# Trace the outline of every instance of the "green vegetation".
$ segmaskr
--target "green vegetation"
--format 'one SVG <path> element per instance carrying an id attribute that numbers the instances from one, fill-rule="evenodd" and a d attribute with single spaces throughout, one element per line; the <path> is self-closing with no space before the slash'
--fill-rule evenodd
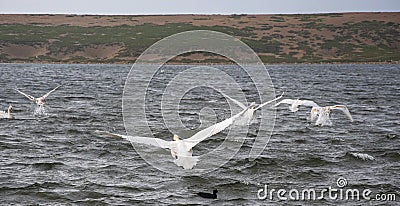
<path id="1" fill-rule="evenodd" d="M 191 23 L 192 20 L 200 20 L 214 21 L 214 16 L 190 18 L 188 22 L 159 24 L 147 23 L 139 24 L 141 16 L 88 16 L 93 19 L 106 20 L 118 26 L 90 26 L 95 23 L 88 23 L 89 26 L 73 26 L 68 24 L 46 24 L 35 22 L 27 24 L 0 24 L 0 62 L 11 62 L 15 61 L 34 62 L 41 61 L 45 62 L 106 63 L 132 62 L 136 58 L 147 48 L 158 40 L 176 33 L 193 30 L 210 30 L 222 32 L 239 38 L 256 52 L 260 54 L 260 58 L 267 63 L 308 63 L 331 62 L 363 62 L 400 61 L 400 46 L 399 42 L 400 20 L 389 21 L 367 20 L 357 21 L 352 18 L 338 23 L 325 23 L 327 19 L 343 18 L 345 14 L 313 14 L 309 15 L 272 15 L 265 22 L 256 24 L 251 22 L 257 20 L 258 15 L 234 15 L 226 16 L 226 20 L 210 26 L 196 26 Z M 33 50 L 42 48 L 46 50 L 45 54 L 41 53 L 29 57 L 15 56 L 17 52 L 7 53 L 6 47 L 31 46 Z M 105 58 L 96 58 L 97 54 L 92 54 L 97 47 L 115 49 L 111 52 L 101 55 Z M 204 57 L 209 57 L 208 61 L 212 63 L 220 63 L 225 61 L 206 53 Z M 138 23 L 134 26 L 117 23 L 122 19 Z M 194 62 L 190 58 L 190 54 L 186 54 L 178 61 L 185 62 Z M 87 18 L 87 16 L 65 15 L 65 19 L 76 18 Z M 40 15 L 49 18 L 57 15 Z M 88 48 L 92 49 L 88 54 Z M 18 51 L 18 47 L 13 49 Z"/>

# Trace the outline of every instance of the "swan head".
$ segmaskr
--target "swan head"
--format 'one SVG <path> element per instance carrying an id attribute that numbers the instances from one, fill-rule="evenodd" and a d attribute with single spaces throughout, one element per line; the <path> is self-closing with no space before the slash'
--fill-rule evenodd
<path id="1" fill-rule="evenodd" d="M 9 113 L 13 112 L 12 111 L 12 105 L 9 105 L 8 110 Z"/>
<path id="2" fill-rule="evenodd" d="M 175 134 L 174 133 L 173 140 L 176 141 L 180 140 L 179 136 Z"/>
<path id="3" fill-rule="evenodd" d="M 251 109 L 255 109 L 255 102 L 253 102 L 251 103 L 249 108 Z"/>

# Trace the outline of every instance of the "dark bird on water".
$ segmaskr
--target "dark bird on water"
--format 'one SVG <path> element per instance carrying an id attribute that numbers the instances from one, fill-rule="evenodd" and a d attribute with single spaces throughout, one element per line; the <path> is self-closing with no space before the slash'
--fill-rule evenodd
<path id="1" fill-rule="evenodd" d="M 214 189 L 212 194 L 210 193 L 201 192 L 197 193 L 200 197 L 211 199 L 217 199 L 217 194 L 218 190 Z"/>

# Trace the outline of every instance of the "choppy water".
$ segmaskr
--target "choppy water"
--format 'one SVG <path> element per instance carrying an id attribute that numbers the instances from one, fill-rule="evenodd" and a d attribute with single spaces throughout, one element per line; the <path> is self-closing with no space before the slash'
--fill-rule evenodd
<path id="1" fill-rule="evenodd" d="M 397 195 L 397 202 L 338 201 L 345 204 L 396 204 L 400 198 L 400 65 L 279 65 L 267 67 L 269 71 L 277 93 L 285 91 L 285 98 L 302 98 L 314 100 L 321 105 L 347 104 L 356 122 L 349 124 L 344 114 L 336 113 L 332 115 L 333 126 L 323 127 L 314 126 L 308 122 L 309 109 L 302 107 L 298 113 L 292 113 L 284 106 L 278 109 L 275 128 L 267 148 L 259 158 L 252 162 L 246 159 L 252 142 L 246 142 L 234 158 L 216 171 L 205 175 L 186 177 L 176 177 L 155 169 L 140 158 L 129 142 L 97 136 L 93 132 L 100 129 L 124 134 L 122 111 L 122 95 L 125 79 L 130 69 L 130 65 L 49 65 L 27 64 L 1 64 L 0 101 L 1 110 L 5 110 L 9 104 L 13 104 L 15 119 L 0 119 L 0 194 L 1 204 L 54 204 L 58 203 L 88 205 L 183 204 L 249 205 L 268 204 L 326 204 L 337 205 L 337 201 L 327 199 L 303 202 L 297 201 L 261 200 L 257 199 L 257 191 L 267 184 L 269 188 L 281 189 L 322 188 L 336 187 L 336 180 L 343 176 L 348 182 L 347 189 L 370 189 L 375 193 L 393 193 Z M 199 90 L 181 100 L 183 105 L 196 105 L 196 109 L 182 106 L 182 119 L 188 127 L 196 128 L 200 125 L 198 113 L 203 106 L 213 104 L 220 118 L 226 118 L 228 113 L 218 102 L 223 101 L 221 96 L 211 91 L 205 96 Z M 61 82 L 64 86 L 47 98 L 47 116 L 33 117 L 33 105 L 24 97 L 12 89 L 17 88 L 37 96 L 42 95 Z M 171 135 L 163 126 L 158 109 L 150 106 L 147 110 L 153 129 L 160 136 Z M 195 194 L 201 191 L 211 191 L 215 188 L 219 190 L 217 200 L 202 199 Z M 218 137 L 195 146 L 201 151 L 206 151 L 219 142 Z M 351 156 L 351 152 L 364 153 L 374 156 L 375 161 L 367 161 Z M 184 68 L 184 66 L 168 66 L 163 69 L 166 73 Z M 160 78 L 152 89 L 157 92 L 157 84 L 166 84 Z M 249 137 L 254 137 L 258 131 L 250 130 Z M 219 66 L 226 71 L 233 66 Z M 244 84 L 249 79 L 237 77 Z"/>

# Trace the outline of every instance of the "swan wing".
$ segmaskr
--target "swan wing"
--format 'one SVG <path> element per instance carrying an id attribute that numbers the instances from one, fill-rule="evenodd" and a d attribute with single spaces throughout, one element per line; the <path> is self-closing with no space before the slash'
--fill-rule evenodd
<path id="1" fill-rule="evenodd" d="M 285 100 L 282 100 L 276 104 L 275 103 L 275 107 L 281 104 L 292 104 L 298 100 L 287 99 L 283 99 Z"/>
<path id="2" fill-rule="evenodd" d="M 313 101 L 309 100 L 298 100 L 297 104 L 300 105 L 308 106 L 313 107 L 318 107 L 320 106 Z"/>
<path id="3" fill-rule="evenodd" d="M 352 122 L 354 121 L 351 114 L 350 113 L 347 107 L 348 106 L 342 105 L 335 105 L 330 107 L 332 108 L 330 109 L 334 110 L 338 110 L 342 111 L 349 119 L 351 123 Z"/>
<path id="4" fill-rule="evenodd" d="M 62 86 L 62 85 L 63 84 L 59 85 L 47 93 L 40 98 L 44 98 L 43 99 L 47 98 L 47 96 L 48 96 L 57 89 Z"/>
<path id="5" fill-rule="evenodd" d="M 236 104 L 243 109 L 244 109 L 248 108 L 242 103 L 237 100 L 232 98 L 220 91 L 221 94 Z"/>
<path id="6" fill-rule="evenodd" d="M 55 88 L 48 92 L 46 92 L 48 93 L 44 95 L 40 98 L 46 99 L 46 97 L 50 95 L 52 92 L 57 91 L 55 90 L 62 86 L 62 84 L 59 85 L 55 87 Z"/>
<path id="7" fill-rule="evenodd" d="M 127 140 L 131 142 L 153 146 L 159 147 L 162 148 L 171 148 L 171 141 L 167 141 L 157 138 L 142 137 L 138 136 L 134 136 L 122 135 L 108 132 L 104 131 L 96 131 L 96 133 L 103 135 L 110 136 L 108 137 L 121 138 Z"/>
<path id="8" fill-rule="evenodd" d="M 232 125 L 235 120 L 246 112 L 250 107 L 254 105 L 255 104 L 252 104 L 239 113 L 225 120 L 211 126 L 198 132 L 191 137 L 183 140 L 185 143 L 187 151 L 188 150 L 189 150 L 199 143 L 207 138 L 212 136 L 222 131 L 231 125 Z"/>
<path id="9" fill-rule="evenodd" d="M 284 93 L 284 92 L 281 94 L 282 95 L 272 100 L 265 102 L 261 104 L 257 107 L 254 109 L 257 110 L 270 103 L 274 101 L 276 101 L 283 97 Z"/>
<path id="10" fill-rule="evenodd" d="M 21 90 L 16 89 L 15 90 L 29 99 L 29 100 L 34 101 L 35 101 L 35 97 L 32 96 L 20 91 Z"/>

